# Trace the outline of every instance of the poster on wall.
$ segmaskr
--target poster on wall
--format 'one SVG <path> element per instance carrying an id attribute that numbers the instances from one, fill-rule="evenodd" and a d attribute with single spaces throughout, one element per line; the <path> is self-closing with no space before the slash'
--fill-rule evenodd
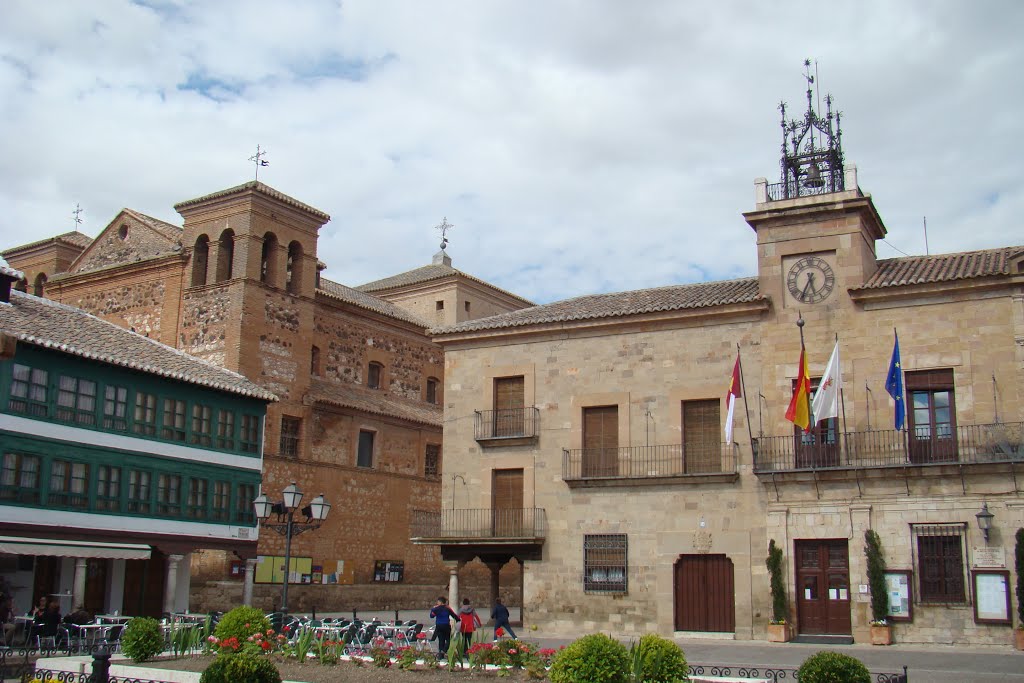
<path id="1" fill-rule="evenodd" d="M 908 570 L 887 570 L 884 575 L 889 602 L 888 616 L 893 621 L 912 621 L 912 572 Z"/>
<path id="2" fill-rule="evenodd" d="M 976 571 L 972 572 L 974 599 L 975 622 L 981 624 L 1011 625 L 1009 579 L 1009 571 L 990 570 L 992 571 Z"/>
<path id="3" fill-rule="evenodd" d="M 256 583 L 283 583 L 284 577 L 284 556 L 258 556 L 254 581 Z M 312 572 L 312 557 L 292 557 L 289 569 L 289 583 L 309 583 Z"/>

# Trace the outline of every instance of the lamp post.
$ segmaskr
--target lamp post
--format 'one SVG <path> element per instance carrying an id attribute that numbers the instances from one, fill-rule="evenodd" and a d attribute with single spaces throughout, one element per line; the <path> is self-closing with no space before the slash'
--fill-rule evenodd
<path id="1" fill-rule="evenodd" d="M 304 521 L 294 521 L 294 513 L 299 507 L 303 494 L 294 481 L 282 491 L 282 501 L 272 503 L 265 494 L 261 493 L 253 502 L 257 518 L 261 521 L 261 527 L 272 529 L 286 538 L 281 611 L 286 616 L 288 611 L 288 588 L 292 538 L 306 531 L 319 528 L 329 513 L 331 506 L 321 494 L 299 512 L 306 517 Z M 271 514 L 276 516 L 275 522 L 269 521 Z"/>
<path id="2" fill-rule="evenodd" d="M 994 515 L 989 510 L 987 506 L 987 502 L 983 502 L 982 510 L 975 514 L 979 527 L 983 534 L 986 545 L 988 544 L 991 526 Z"/>

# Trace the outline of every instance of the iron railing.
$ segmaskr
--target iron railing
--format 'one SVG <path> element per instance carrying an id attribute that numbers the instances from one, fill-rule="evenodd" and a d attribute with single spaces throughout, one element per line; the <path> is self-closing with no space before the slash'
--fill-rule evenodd
<path id="1" fill-rule="evenodd" d="M 877 430 L 839 433 L 832 442 L 816 442 L 813 435 L 760 437 L 752 440 L 755 472 L 773 472 L 812 469 L 867 468 L 914 465 L 973 464 L 1024 461 L 1024 422 L 963 425 L 941 432 L 928 429 L 906 430 Z"/>
<path id="2" fill-rule="evenodd" d="M 820 185 L 810 184 L 805 181 L 795 182 L 791 179 L 787 182 L 772 183 L 767 185 L 768 201 L 777 201 L 807 196 L 820 195 L 843 191 L 845 179 L 841 168 L 830 170 L 823 165 L 819 173 Z"/>
<path id="3" fill-rule="evenodd" d="M 737 465 L 736 443 L 729 445 L 723 444 L 702 448 L 687 448 L 682 444 L 604 448 L 563 449 L 563 480 L 614 479 L 638 479 L 726 473 L 735 473 Z"/>
<path id="4" fill-rule="evenodd" d="M 508 539 L 542 539 L 546 537 L 546 514 L 543 508 L 529 508 L 495 509 L 485 508 L 483 509 L 456 509 L 436 511 L 413 511 L 411 522 L 411 537 L 418 538 L 461 540 L 466 539 L 497 540 Z"/>
<path id="5" fill-rule="evenodd" d="M 755 665 L 726 665 L 689 663 L 689 676 L 708 676 L 715 677 L 765 680 L 774 683 L 781 681 L 797 681 L 797 669 Z M 901 673 L 879 672 L 870 672 L 871 680 L 875 683 L 909 683 L 908 667 L 904 666 Z"/>
<path id="6" fill-rule="evenodd" d="M 524 438 L 532 438 L 538 436 L 539 420 L 539 409 L 535 407 L 525 407 L 523 408 L 479 411 L 475 411 L 475 440 L 482 440 Z"/>

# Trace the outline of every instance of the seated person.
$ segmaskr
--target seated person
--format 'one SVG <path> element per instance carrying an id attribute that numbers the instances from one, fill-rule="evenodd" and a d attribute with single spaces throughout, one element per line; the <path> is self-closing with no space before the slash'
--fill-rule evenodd
<path id="1" fill-rule="evenodd" d="M 3 645 L 10 645 L 14 632 L 17 627 L 13 620 L 14 612 L 11 597 L 5 595 L 0 601 L 0 626 Z"/>
<path id="2" fill-rule="evenodd" d="M 79 608 L 79 609 L 68 614 L 64 617 L 63 622 L 66 624 L 70 624 L 79 625 L 92 623 L 94 620 L 92 615 L 83 608 Z"/>
<path id="3" fill-rule="evenodd" d="M 59 603 L 55 601 L 50 601 L 45 612 L 34 620 L 34 635 L 41 637 L 56 637 L 58 632 L 58 628 L 61 622 L 61 615 L 59 609 Z"/>

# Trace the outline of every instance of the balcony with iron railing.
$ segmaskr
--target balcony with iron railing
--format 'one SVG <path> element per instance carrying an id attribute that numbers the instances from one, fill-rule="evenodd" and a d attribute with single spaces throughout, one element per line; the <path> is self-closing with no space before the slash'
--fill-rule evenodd
<path id="1" fill-rule="evenodd" d="M 510 409 L 475 411 L 475 440 L 484 445 L 496 445 L 502 442 L 525 440 L 532 440 L 538 436 L 539 424 L 539 409 L 531 406 L 522 408 Z"/>
<path id="2" fill-rule="evenodd" d="M 563 480 L 570 486 L 603 486 L 674 482 L 678 483 L 720 481 L 734 481 L 737 477 L 737 444 L 715 444 L 700 448 L 688 448 L 682 444 L 635 446 L 608 448 L 563 449 Z"/>
<path id="3" fill-rule="evenodd" d="M 817 442 L 812 435 L 805 434 L 756 438 L 752 440 L 754 472 L 759 474 L 808 470 L 834 470 L 939 465 L 975 465 L 995 463 L 1024 462 L 1024 422 L 962 425 L 952 428 L 932 430 L 928 425 L 912 430 L 878 430 L 835 433 L 835 438 Z"/>
<path id="4" fill-rule="evenodd" d="M 500 509 L 485 508 L 481 509 L 449 509 L 438 511 L 413 510 L 411 521 L 411 535 L 413 543 L 432 544 L 464 543 L 542 545 L 546 536 L 546 514 L 543 508 L 522 508 Z"/>

